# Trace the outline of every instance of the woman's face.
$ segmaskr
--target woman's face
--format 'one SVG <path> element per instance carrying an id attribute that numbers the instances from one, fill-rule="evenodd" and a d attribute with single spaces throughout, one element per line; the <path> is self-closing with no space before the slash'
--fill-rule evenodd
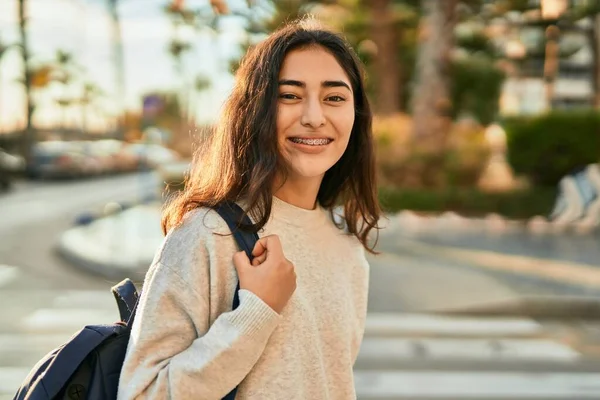
<path id="1" fill-rule="evenodd" d="M 279 148 L 288 165 L 289 171 L 288 178 L 295 180 L 302 179 L 319 179 L 319 185 L 325 173 L 341 158 L 347 147 L 355 118 L 353 94 L 349 78 L 332 54 L 319 46 L 291 51 L 286 55 L 279 76 L 279 94 L 277 112 L 277 133 Z"/>

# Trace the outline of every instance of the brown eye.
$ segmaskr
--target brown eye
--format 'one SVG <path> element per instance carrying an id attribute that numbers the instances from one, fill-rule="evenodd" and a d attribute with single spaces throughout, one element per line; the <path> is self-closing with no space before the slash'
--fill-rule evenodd
<path id="1" fill-rule="evenodd" d="M 283 99 L 294 100 L 299 99 L 299 97 L 294 94 L 287 93 L 285 94 L 281 94 L 279 97 Z"/>
<path id="2" fill-rule="evenodd" d="M 327 98 L 328 101 L 337 102 L 342 102 L 346 100 L 343 97 L 339 96 L 335 95 L 337 96 L 331 96 Z"/>

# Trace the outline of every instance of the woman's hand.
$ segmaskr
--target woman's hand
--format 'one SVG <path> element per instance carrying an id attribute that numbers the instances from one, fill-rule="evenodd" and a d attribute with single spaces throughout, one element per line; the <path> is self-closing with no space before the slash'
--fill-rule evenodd
<path id="1" fill-rule="evenodd" d="M 278 313 L 282 311 L 296 289 L 296 276 L 293 264 L 285 258 L 278 235 L 271 235 L 259 239 L 252 252 L 253 258 L 252 265 L 244 251 L 236 253 L 233 258 L 240 282 L 240 288 L 248 290 L 252 292 Z"/>

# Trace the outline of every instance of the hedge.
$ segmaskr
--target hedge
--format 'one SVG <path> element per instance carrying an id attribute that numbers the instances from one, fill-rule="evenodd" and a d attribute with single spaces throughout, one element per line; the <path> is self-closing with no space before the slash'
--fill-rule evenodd
<path id="1" fill-rule="evenodd" d="M 509 162 L 516 173 L 527 176 L 534 185 L 554 186 L 566 175 L 574 172 L 600 160 L 600 114 L 595 110 L 588 110 L 570 111 L 562 110 L 530 117 L 515 117 L 504 119 L 503 124 L 507 134 Z"/>

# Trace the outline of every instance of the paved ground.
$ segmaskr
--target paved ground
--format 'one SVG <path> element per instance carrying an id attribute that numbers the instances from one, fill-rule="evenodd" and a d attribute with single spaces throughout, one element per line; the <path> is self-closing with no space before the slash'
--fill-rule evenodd
<path id="1" fill-rule="evenodd" d="M 383 255 L 370 258 L 372 268 L 368 326 L 363 347 L 355 369 L 357 390 L 361 399 L 575 399 L 600 398 L 600 323 L 580 319 L 558 320 L 506 317 L 494 318 L 435 315 L 435 311 L 461 308 L 482 302 L 496 302 L 529 294 L 563 295 L 566 290 L 582 290 L 575 285 L 564 286 L 550 280 L 493 269 L 431 251 L 420 251 L 397 235 L 387 235 L 381 239 Z M 0 197 L 0 245 L 0 304 L 5 305 L 0 312 L 0 400 L 10 399 L 21 379 L 38 359 L 86 323 L 112 322 L 119 313 L 108 289 L 117 281 L 93 275 L 73 267 L 55 254 L 54 248 L 61 234 L 72 225 L 73 218 L 85 211 L 102 209 L 108 201 L 132 201 L 152 192 L 155 182 L 151 176 L 132 175 L 84 182 L 21 185 L 14 193 Z"/>

